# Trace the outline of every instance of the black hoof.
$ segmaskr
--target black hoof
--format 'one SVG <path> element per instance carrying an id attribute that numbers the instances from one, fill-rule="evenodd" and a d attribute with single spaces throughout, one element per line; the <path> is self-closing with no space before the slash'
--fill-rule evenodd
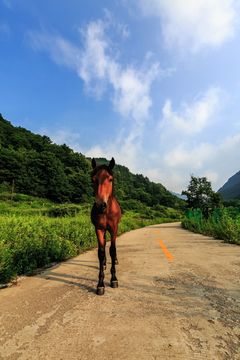
<path id="1" fill-rule="evenodd" d="M 115 265 L 118 265 L 119 264 L 118 259 L 115 259 Z"/>
<path id="2" fill-rule="evenodd" d="M 111 287 L 113 288 L 117 288 L 118 286 L 118 281 L 116 280 L 112 281 L 111 282 Z"/>
<path id="3" fill-rule="evenodd" d="M 97 287 L 97 295 L 103 295 L 105 292 L 105 287 Z"/>

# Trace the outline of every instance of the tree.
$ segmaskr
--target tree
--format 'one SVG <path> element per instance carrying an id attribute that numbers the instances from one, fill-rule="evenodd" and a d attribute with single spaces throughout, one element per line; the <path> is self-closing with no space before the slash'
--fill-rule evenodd
<path id="1" fill-rule="evenodd" d="M 212 190 L 212 186 L 210 181 L 208 181 L 206 177 L 198 178 L 200 177 L 194 177 L 192 173 L 191 179 L 186 191 L 182 191 L 182 195 L 186 195 L 187 199 L 188 207 L 191 208 L 199 208 L 203 210 L 203 214 L 205 218 L 208 218 L 209 212 L 213 212 L 217 208 L 221 207 L 222 202 L 222 198 L 221 194 L 217 193 Z"/>

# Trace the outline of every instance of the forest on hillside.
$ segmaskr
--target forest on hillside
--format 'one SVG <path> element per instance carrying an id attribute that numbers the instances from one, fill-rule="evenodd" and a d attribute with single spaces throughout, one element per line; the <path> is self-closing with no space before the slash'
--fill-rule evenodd
<path id="1" fill-rule="evenodd" d="M 0 114 L 0 192 L 10 192 L 13 179 L 14 181 L 14 192 L 25 194 L 48 199 L 58 203 L 62 203 L 69 202 L 79 204 L 93 201 L 93 191 L 90 177 L 91 167 L 91 159 L 87 159 L 83 154 L 75 152 L 65 144 L 61 145 L 54 144 L 49 137 L 34 134 L 22 127 L 15 127 Z M 151 182 L 148 178 L 138 174 L 132 174 L 127 167 L 116 164 L 114 169 L 115 175 L 115 195 L 123 207 L 130 208 L 136 206 L 136 202 L 140 202 L 148 206 L 156 208 L 162 205 L 177 208 L 185 208 L 185 202 L 169 192 L 162 184 L 158 184 Z M 97 159 L 98 164 L 108 163 L 108 160 L 102 158 Z"/>

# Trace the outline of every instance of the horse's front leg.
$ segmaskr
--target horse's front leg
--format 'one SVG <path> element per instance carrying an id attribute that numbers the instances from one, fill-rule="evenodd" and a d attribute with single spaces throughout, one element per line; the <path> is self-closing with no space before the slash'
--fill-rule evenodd
<path id="1" fill-rule="evenodd" d="M 106 259 L 105 246 L 104 247 L 104 257 L 103 266 L 103 270 L 106 270 Z M 105 244 L 106 246 L 106 230 L 104 233 L 104 238 Z"/>
<path id="2" fill-rule="evenodd" d="M 98 248 L 99 268 L 99 281 L 97 287 L 97 294 L 99 295 L 103 295 L 105 291 L 104 278 L 104 265 L 106 266 L 105 246 L 106 244 L 105 231 L 100 230 L 96 230 L 96 232 L 98 240 Z"/>
<path id="3" fill-rule="evenodd" d="M 112 262 L 111 273 L 111 287 L 113 288 L 117 288 L 118 286 L 118 281 L 116 277 L 116 270 L 115 265 L 118 263 L 116 253 L 116 235 L 117 237 L 118 226 L 111 231 L 111 245 L 109 250 Z"/>

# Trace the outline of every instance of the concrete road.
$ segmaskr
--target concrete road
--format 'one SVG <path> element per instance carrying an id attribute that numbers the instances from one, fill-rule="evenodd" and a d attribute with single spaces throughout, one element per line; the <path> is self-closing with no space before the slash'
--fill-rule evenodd
<path id="1" fill-rule="evenodd" d="M 98 270 L 97 249 L 85 253 L 64 263 L 58 265 L 34 277 L 24 279 L 16 286 L 0 290 L 0 359 L 38 359 L 53 359 L 57 360 L 74 359 L 81 360 L 102 359 L 141 359 L 145 360 L 152 359 L 209 359 L 240 359 L 240 246 L 225 244 L 218 240 L 191 233 L 181 228 L 180 223 L 153 226 L 130 232 L 118 238 L 117 247 L 119 262 L 117 273 L 119 289 L 110 288 L 110 256 L 108 259 L 105 279 L 106 290 L 103 296 L 96 296 Z M 158 240 L 160 238 L 174 260 L 168 260 Z"/>

